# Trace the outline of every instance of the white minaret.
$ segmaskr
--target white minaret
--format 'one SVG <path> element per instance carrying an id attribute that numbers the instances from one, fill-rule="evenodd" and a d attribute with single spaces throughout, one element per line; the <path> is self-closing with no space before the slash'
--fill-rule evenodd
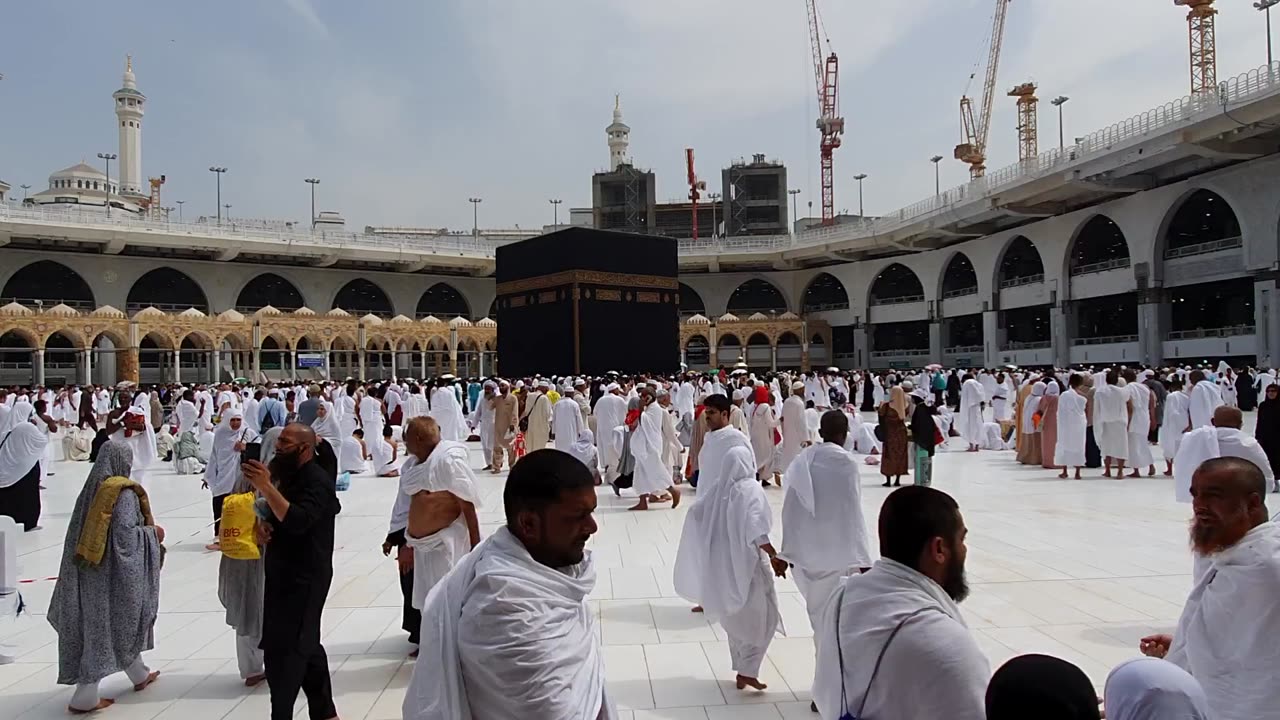
<path id="1" fill-rule="evenodd" d="M 631 163 L 628 153 L 630 128 L 623 122 L 619 96 L 615 95 L 615 108 L 613 112 L 613 121 L 606 129 L 610 151 L 611 169 L 616 171 L 620 165 Z"/>
<path id="2" fill-rule="evenodd" d="M 127 56 L 126 69 L 123 75 L 123 86 L 112 95 L 115 101 L 115 112 L 119 126 L 119 192 L 123 195 L 143 195 L 141 163 L 141 121 L 144 114 L 145 97 L 137 88 L 136 81 L 131 64 L 131 56 Z"/>

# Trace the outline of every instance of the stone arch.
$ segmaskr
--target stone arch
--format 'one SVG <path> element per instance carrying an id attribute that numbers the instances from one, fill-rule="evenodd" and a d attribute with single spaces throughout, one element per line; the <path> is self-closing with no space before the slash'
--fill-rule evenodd
<path id="1" fill-rule="evenodd" d="M 784 331 L 777 337 L 777 345 L 801 345 L 802 343 L 800 338 L 796 333 L 789 331 Z"/>
<path id="2" fill-rule="evenodd" d="M 35 307 L 34 300 L 41 300 L 47 307 L 62 303 L 82 311 L 96 309 L 95 296 L 88 284 L 78 272 L 63 264 L 52 260 L 39 260 L 26 265 L 9 277 L 0 293 L 0 305 L 15 301 L 30 307 Z"/>
<path id="3" fill-rule="evenodd" d="M 214 338 L 207 333 L 201 330 L 191 330 L 182 335 L 179 342 L 183 344 L 184 349 L 207 349 L 211 350 L 215 348 L 215 343 Z M 189 341 L 191 341 L 192 348 L 187 348 L 185 344 Z"/>
<path id="4" fill-rule="evenodd" d="M 975 268 L 969 257 L 963 251 L 957 251 L 948 260 L 939 279 L 940 296 L 943 300 L 952 297 L 959 297 L 979 293 L 979 283 Z"/>
<path id="5" fill-rule="evenodd" d="M 1000 289 L 1044 281 L 1044 266 L 1041 254 L 1033 242 L 1024 235 L 1016 235 L 1009 240 L 999 255 L 996 265 L 995 288 Z"/>
<path id="6" fill-rule="evenodd" d="M 127 337 L 112 329 L 108 328 L 95 331 L 90 341 L 92 347 L 98 347 L 99 341 L 105 338 L 108 341 L 117 349 L 123 349 L 127 347 L 129 343 Z"/>
<path id="7" fill-rule="evenodd" d="M 1242 241 L 1242 230 L 1238 216 L 1229 202 L 1216 192 L 1201 188 L 1191 191 L 1174 203 L 1162 223 L 1156 240 L 1158 250 L 1155 257 L 1157 263 L 1167 258 L 1198 254 L 1202 248 L 1208 252 L 1221 242 Z"/>
<path id="8" fill-rule="evenodd" d="M 747 346 L 767 346 L 772 344 L 772 340 L 764 331 L 758 331 L 751 334 L 747 340 Z"/>
<path id="9" fill-rule="evenodd" d="M 769 281 L 762 278 L 750 278 L 737 286 L 731 294 L 727 306 L 729 312 L 740 315 L 748 315 L 755 312 L 770 312 L 783 313 L 789 310 L 785 296 L 779 288 Z"/>
<path id="10" fill-rule="evenodd" d="M 696 339 L 697 339 L 704 343 L 709 347 L 709 338 L 704 333 L 694 333 L 685 339 L 684 345 L 687 349 L 691 343 Z"/>
<path id="11" fill-rule="evenodd" d="M 245 283 L 238 292 L 235 304 L 236 309 L 242 312 L 250 313 L 268 305 L 283 311 L 292 311 L 306 305 L 303 295 L 296 285 L 285 277 L 272 272 L 264 272 L 254 276 Z"/>
<path id="12" fill-rule="evenodd" d="M 471 312 L 469 303 L 460 291 L 451 284 L 444 282 L 437 282 L 422 293 L 416 305 L 416 312 L 418 317 L 423 317 L 431 315 L 441 319 L 447 319 L 460 316 L 470 318 Z"/>
<path id="13" fill-rule="evenodd" d="M 144 274 L 133 283 L 127 295 L 126 311 L 132 313 L 148 306 L 153 306 L 165 311 L 179 311 L 191 308 L 197 309 L 207 314 L 211 312 L 207 296 L 201 285 L 185 273 L 170 267 L 158 267 Z"/>
<path id="14" fill-rule="evenodd" d="M 23 328 L 10 328 L 0 333 L 0 363 L 30 364 L 34 357 L 34 351 L 40 346 L 39 341 L 31 332 Z"/>
<path id="15" fill-rule="evenodd" d="M 679 311 L 682 316 L 697 314 L 707 315 L 705 303 L 698 292 L 684 283 L 679 283 Z"/>
<path id="16" fill-rule="evenodd" d="M 924 286 L 914 271 L 900 263 L 891 263 L 879 272 L 871 284 L 869 291 L 868 306 L 924 301 Z"/>
<path id="17" fill-rule="evenodd" d="M 1130 250 L 1123 231 L 1110 217 L 1102 214 L 1095 214 L 1080 226 L 1068 246 L 1067 260 L 1069 276 L 1088 274 L 1128 266 L 1131 258 Z"/>
<path id="18" fill-rule="evenodd" d="M 807 285 L 802 297 L 802 312 L 806 313 L 830 310 L 847 310 L 850 306 L 849 296 L 843 283 L 831 273 L 821 272 L 814 276 Z"/>
<path id="19" fill-rule="evenodd" d="M 740 347 L 743 343 L 736 334 L 731 332 L 727 332 L 720 335 L 717 340 L 717 345 L 720 347 Z"/>
<path id="20" fill-rule="evenodd" d="M 342 286 L 336 293 L 329 308 L 340 308 L 356 317 L 371 314 L 383 317 L 390 317 L 394 315 L 393 306 L 389 296 L 379 285 L 365 278 L 355 278 Z"/>
<path id="21" fill-rule="evenodd" d="M 139 338 L 138 345 L 139 349 L 158 350 L 173 350 L 173 338 L 158 330 L 153 330 L 146 333 Z"/>

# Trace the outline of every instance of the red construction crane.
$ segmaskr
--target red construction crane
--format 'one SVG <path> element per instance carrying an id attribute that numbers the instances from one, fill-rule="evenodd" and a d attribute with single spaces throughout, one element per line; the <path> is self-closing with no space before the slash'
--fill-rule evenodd
<path id="1" fill-rule="evenodd" d="M 692 206 L 692 240 L 698 240 L 698 201 L 701 196 L 701 192 L 707 188 L 705 182 L 698 180 L 694 167 L 694 150 L 686 147 L 686 160 L 688 184 L 690 189 L 689 196 Z"/>
<path id="2" fill-rule="evenodd" d="M 988 55 L 981 104 L 975 117 L 973 101 L 968 95 L 968 89 L 960 101 L 963 141 L 954 149 L 954 157 L 968 164 L 972 179 L 983 177 L 986 169 L 986 154 L 993 104 L 994 91 L 998 73 L 1008 7 L 1011 0 L 996 0 L 988 51 Z"/>
<path id="3" fill-rule="evenodd" d="M 816 125 L 821 134 L 820 153 L 822 191 L 822 225 L 830 225 L 835 223 L 834 204 L 834 177 L 833 152 L 842 145 L 841 137 L 845 128 L 844 119 L 839 116 L 838 97 L 838 57 L 831 48 L 829 38 L 825 38 L 815 0 L 807 0 L 808 17 L 819 113 Z M 828 53 L 824 61 L 823 56 L 824 47 Z"/>

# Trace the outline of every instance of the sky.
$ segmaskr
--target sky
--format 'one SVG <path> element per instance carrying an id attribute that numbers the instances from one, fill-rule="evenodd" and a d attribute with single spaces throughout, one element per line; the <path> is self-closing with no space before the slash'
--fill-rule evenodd
<path id="1" fill-rule="evenodd" d="M 609 165 L 605 132 L 617 93 L 631 132 L 633 163 L 655 171 L 660 202 L 685 196 L 684 148 L 695 148 L 699 175 L 719 192 L 721 167 L 759 152 L 786 164 L 804 216 L 819 199 L 817 105 L 805 8 L 803 0 L 260 0 L 223 0 L 199 3 L 134 0 L 128 3 L 28 2 L 5 7 L 0 39 L 0 179 L 42 191 L 51 172 L 119 149 L 111 93 L 120 86 L 126 54 L 132 54 L 139 88 L 149 98 L 143 130 L 143 177 L 166 175 L 163 204 L 184 200 L 186 218 L 215 211 L 214 165 L 226 166 L 222 195 L 235 217 L 305 220 L 310 208 L 307 177 L 319 178 L 316 209 L 341 211 L 351 229 L 374 225 L 471 228 L 471 197 L 480 197 L 480 227 L 536 227 L 553 222 L 552 198 L 561 199 L 561 222 L 570 207 L 590 206 L 590 174 Z M 933 154 L 947 157 L 940 167 L 944 189 L 967 181 L 967 166 L 950 158 L 961 135 L 958 102 L 963 93 L 979 94 L 994 0 L 818 0 L 826 33 L 841 62 L 840 92 L 847 133 L 835 159 L 836 211 L 858 212 L 856 173 L 865 173 L 866 214 L 887 214 L 933 193 Z M 1186 11 L 1167 0 L 1015 0 L 1010 6 L 988 149 L 991 170 L 1017 161 L 1015 101 L 1004 93 L 1026 79 L 1039 82 L 1041 149 L 1057 145 L 1058 119 L 1048 100 L 1063 94 L 1066 142 L 1182 96 L 1189 91 Z M 1225 79 L 1267 63 L 1264 19 L 1247 0 L 1218 0 L 1218 78 Z"/>

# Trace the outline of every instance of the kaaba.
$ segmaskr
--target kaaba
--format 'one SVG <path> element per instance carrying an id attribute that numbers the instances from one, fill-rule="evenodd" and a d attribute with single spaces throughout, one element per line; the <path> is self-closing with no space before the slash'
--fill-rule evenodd
<path id="1" fill-rule="evenodd" d="M 679 297 L 677 240 L 671 238 L 573 227 L 496 248 L 498 347 L 499 370 L 505 377 L 560 374 L 603 374 L 611 370 L 626 374 L 642 372 L 675 373 L 679 367 Z"/>

